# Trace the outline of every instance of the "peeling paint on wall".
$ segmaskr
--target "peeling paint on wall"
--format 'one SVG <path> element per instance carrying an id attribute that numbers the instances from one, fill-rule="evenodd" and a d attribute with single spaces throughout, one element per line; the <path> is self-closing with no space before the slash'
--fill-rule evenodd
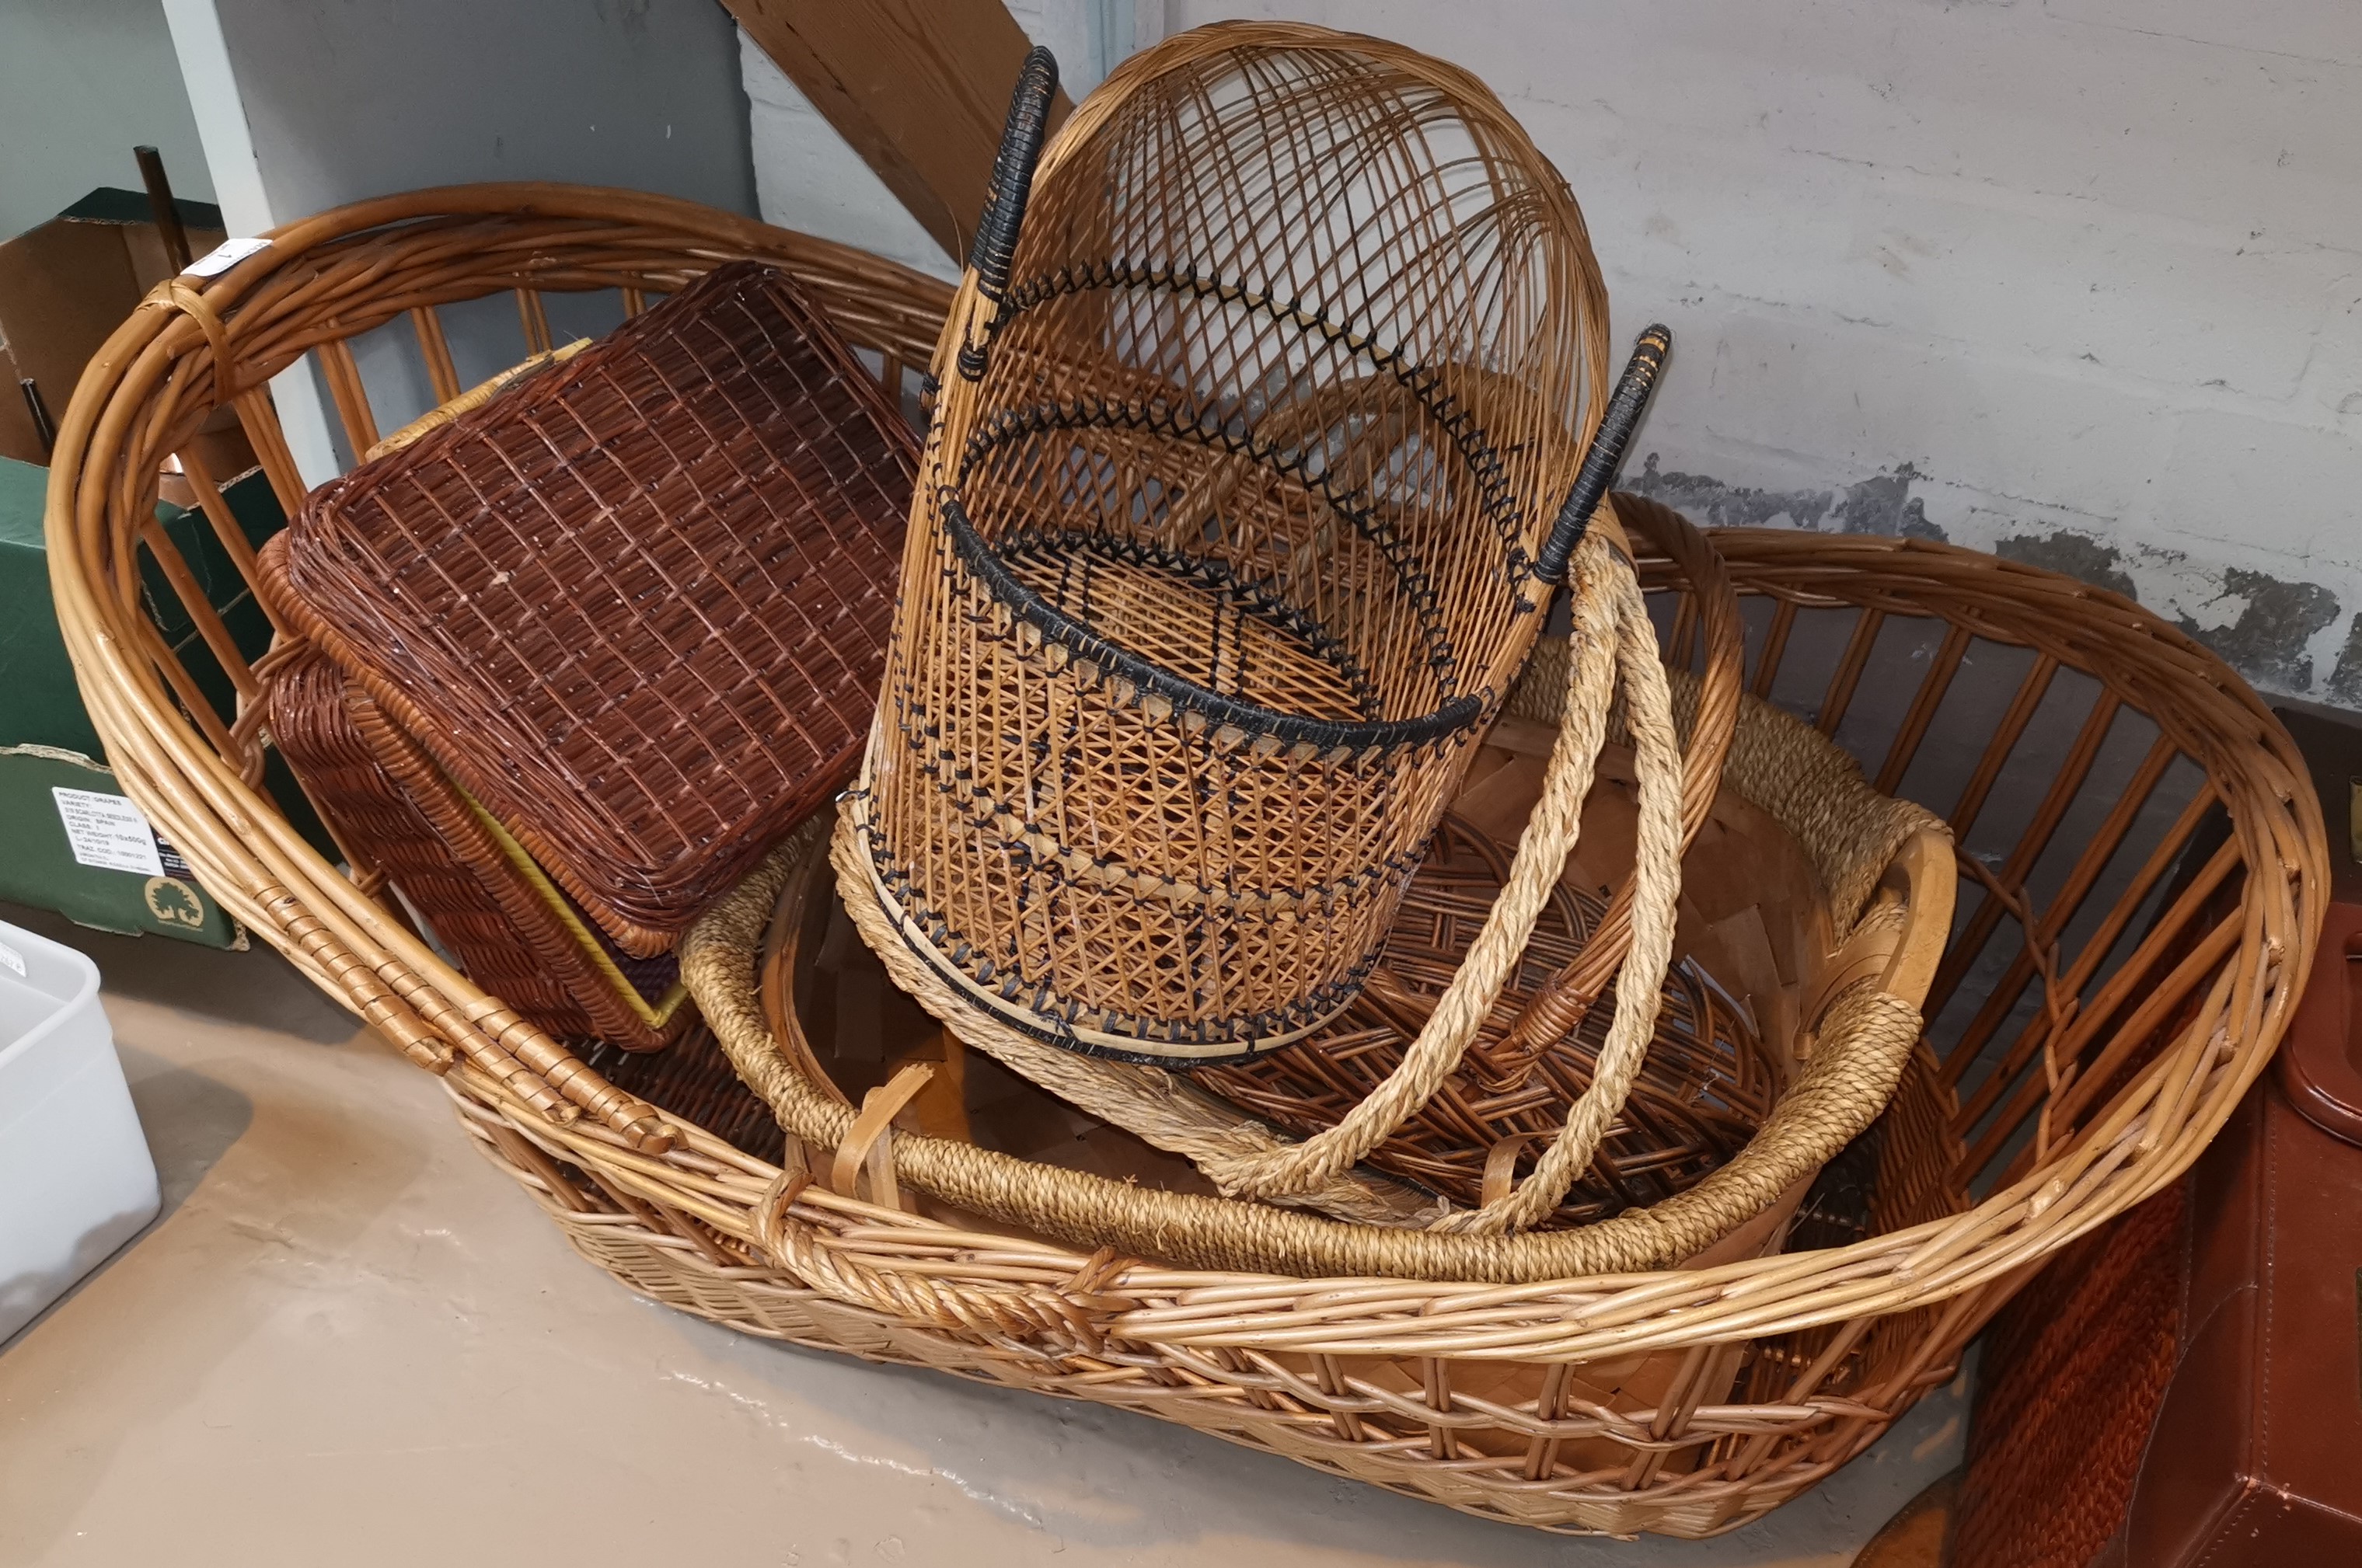
<path id="1" fill-rule="evenodd" d="M 2138 543 L 2126 545 L 2070 528 L 2032 529 L 1981 500 L 1949 528 L 1932 521 L 1914 488 L 1932 481 L 1909 462 L 1850 485 L 1828 488 L 1762 488 L 1734 485 L 1705 474 L 1666 468 L 1653 452 L 1624 487 L 1673 507 L 1705 526 L 1779 526 L 1956 542 L 1990 550 L 2002 557 L 2058 572 L 2141 603 L 2214 652 L 2246 679 L 2268 691 L 2316 696 L 2313 641 L 2344 613 L 2337 596 L 2323 586 L 2248 568 L 2191 560 L 2186 552 Z M 2334 702 L 2362 707 L 2362 616 L 2356 617 L 2332 674 L 2317 694 Z"/>
<path id="2" fill-rule="evenodd" d="M 2058 572 L 2137 601 L 2139 597 L 2134 581 L 2124 568 L 2124 554 L 2116 547 L 2081 534 L 2058 529 L 2045 536 L 2024 534 L 1999 539 L 1993 545 L 1993 553 L 2004 558 Z"/>
<path id="3" fill-rule="evenodd" d="M 1790 526 L 1812 530 L 1944 540 L 1946 534 L 1926 519 L 1922 500 L 1908 494 L 1912 483 L 1923 477 L 1909 462 L 1843 488 L 1826 490 L 1772 490 L 1733 486 L 1704 475 L 1661 471 L 1659 454 L 1650 453 L 1640 475 L 1625 479 L 1624 488 L 1674 508 L 1694 521 L 1706 526 Z"/>
<path id="4" fill-rule="evenodd" d="M 2287 581 L 2247 569 L 2231 567 L 2223 572 L 2223 598 L 2243 600 L 2234 620 L 2208 630 L 2186 614 L 2172 618 L 2181 630 L 2210 647 L 2248 680 L 2270 689 L 2307 694 L 2312 688 L 2312 663 L 2305 645 L 2338 615 L 2335 596 L 2316 584 Z"/>
<path id="5" fill-rule="evenodd" d="M 2323 690 L 2323 695 L 2328 701 L 2350 707 L 2362 707 L 2362 614 L 2357 614 L 2350 625 L 2341 653 Z"/>

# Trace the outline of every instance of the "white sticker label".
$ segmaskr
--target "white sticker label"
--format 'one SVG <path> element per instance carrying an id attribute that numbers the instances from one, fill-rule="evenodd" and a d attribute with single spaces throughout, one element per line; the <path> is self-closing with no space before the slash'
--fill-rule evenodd
<path id="1" fill-rule="evenodd" d="M 191 263 L 184 270 L 184 274 L 205 278 L 215 277 L 226 272 L 239 262 L 268 247 L 271 241 L 264 238 L 245 237 L 228 239 L 203 257 Z"/>
<path id="2" fill-rule="evenodd" d="M 4 944 L 0 944 L 0 966 L 4 966 L 21 978 L 26 977 L 28 973 L 27 964 L 23 957 L 14 949 Z"/>
<path id="3" fill-rule="evenodd" d="M 52 791 L 74 860 L 82 865 L 132 872 L 148 876 L 163 876 L 164 870 L 153 830 L 136 803 L 122 795 L 53 786 Z"/>

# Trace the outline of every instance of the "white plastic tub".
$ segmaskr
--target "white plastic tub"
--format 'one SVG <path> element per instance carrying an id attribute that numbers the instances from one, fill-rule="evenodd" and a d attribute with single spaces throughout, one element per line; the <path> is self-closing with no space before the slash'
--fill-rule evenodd
<path id="1" fill-rule="evenodd" d="M 141 1229 L 159 1212 L 160 1195 L 153 1162 L 130 1098 L 98 995 L 99 973 L 87 956 L 0 921 L 0 1343 L 6 1340 Z"/>

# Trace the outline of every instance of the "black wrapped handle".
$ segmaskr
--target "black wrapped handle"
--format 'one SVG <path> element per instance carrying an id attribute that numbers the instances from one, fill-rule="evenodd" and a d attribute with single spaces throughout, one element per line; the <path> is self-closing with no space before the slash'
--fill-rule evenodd
<path id="1" fill-rule="evenodd" d="M 1037 46 L 1028 51 L 1017 82 L 993 168 L 989 193 L 969 252 L 968 266 L 977 276 L 979 293 L 997 307 L 1005 296 L 1035 168 L 1044 141 L 1049 114 L 1059 83 L 1056 61 L 1049 49 Z M 961 373 L 971 380 L 982 377 L 986 356 L 980 345 L 969 344 L 962 346 L 959 358 Z"/>
<path id="2" fill-rule="evenodd" d="M 1536 566 L 1536 576 L 1549 584 L 1562 584 L 1573 554 L 1586 534 L 1592 516 L 1612 485 L 1672 344 L 1670 328 L 1653 323 L 1639 335 L 1628 366 L 1614 393 Z"/>

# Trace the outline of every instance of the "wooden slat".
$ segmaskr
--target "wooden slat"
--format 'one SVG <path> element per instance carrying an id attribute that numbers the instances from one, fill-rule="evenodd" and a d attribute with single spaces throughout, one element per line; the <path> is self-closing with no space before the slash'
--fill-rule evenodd
<path id="1" fill-rule="evenodd" d="M 1823 735 L 1833 737 L 1848 710 L 1886 618 L 1883 611 L 1873 609 L 1861 609 L 1847 649 L 1824 694 L 1816 727 Z"/>
<path id="2" fill-rule="evenodd" d="M 267 389 L 254 388 L 238 395 L 235 404 L 238 420 L 266 475 L 283 514 L 292 519 L 299 510 L 307 492 Z"/>
<path id="3" fill-rule="evenodd" d="M 2161 735 L 2137 774 L 2119 796 L 2107 819 L 2081 853 L 2065 883 L 2040 916 L 2032 933 L 1952 1049 L 1965 1059 L 1977 1054 L 2007 1018 L 2021 990 L 2036 975 L 2036 945 L 2058 940 L 2136 819 L 2179 751 Z M 1991 935 L 1972 929 L 1953 945 L 1957 951 L 1981 954 Z M 1940 974 L 1937 981 L 1948 999 L 1959 981 Z M 1999 911 L 1998 902 L 1988 898 L 1978 916 Z M 2092 970 L 2105 957 L 2103 952 L 2091 959 Z"/>
<path id="4" fill-rule="evenodd" d="M 376 444 L 380 435 L 358 367 L 348 341 L 340 339 L 320 345 L 317 351 L 331 395 L 356 461 Z"/>
<path id="5" fill-rule="evenodd" d="M 199 501 L 200 507 L 224 548 L 250 588 L 259 572 L 257 554 L 196 448 L 193 446 L 176 454 L 183 476 Z"/>
<path id="6" fill-rule="evenodd" d="M 1896 794 L 1935 715 L 1949 687 L 1973 637 L 1964 626 L 1952 622 L 1887 753 L 1873 787 L 1882 794 Z"/>
<path id="7" fill-rule="evenodd" d="M 409 313 L 437 405 L 453 400 L 463 391 L 439 317 L 432 307 L 417 307 Z"/>
<path id="8" fill-rule="evenodd" d="M 2066 759 L 2062 762 L 2037 808 L 1997 874 L 2002 883 L 2012 886 L 2022 884 L 2081 791 L 2121 707 L 2121 699 L 2104 688 L 2097 696 Z M 1965 930 L 1955 938 L 1928 995 L 1929 1011 L 1939 1013 L 1997 928 L 2003 911 L 1997 901 L 1987 897 Z M 2174 749 L 2161 739 L 2146 759 L 2158 775 L 2170 760 Z"/>
<path id="9" fill-rule="evenodd" d="M 1695 595 L 1685 588 L 1677 591 L 1675 611 L 1667 645 L 1666 662 L 1672 668 L 1684 670 L 1691 668 L 1695 659 L 1699 624 Z"/>
<path id="10" fill-rule="evenodd" d="M 1758 663 L 1749 689 L 1754 696 L 1768 700 L 1784 658 L 1787 642 L 1798 612 L 1798 606 L 1794 599 L 1783 598 L 1777 604 L 1767 633 L 1758 655 Z"/>
<path id="11" fill-rule="evenodd" d="M 945 251 L 962 261 L 984 206 L 998 143 L 1029 40 L 999 0 L 723 0 L 743 30 L 771 58 Z M 1054 130 L 1071 106 L 1063 92 L 1053 104 L 1048 126 Z"/>
<path id="12" fill-rule="evenodd" d="M 2042 1078 L 2029 1076 L 1955 1168 L 1964 1182 L 1993 1158 L 2029 1118 L 2046 1109 L 2053 1139 L 2070 1136 L 2075 1119 L 2135 1052 L 2149 1043 L 2156 1031 L 2193 989 L 2215 977 L 2219 965 L 2237 948 L 2244 916 L 2235 911 L 2220 921 L 2187 957 L 2154 983 L 2125 1020 L 2101 1035 L 2103 1026 L 2114 1023 L 2132 987 L 2122 974 L 2103 990 L 2101 1003 L 2089 1011 L 2057 1049 L 2061 1059 L 2073 1059 L 2087 1042 L 2103 1040 L 2102 1050 L 2058 1094 L 2049 1094 Z M 2145 963 L 2139 972 L 2146 979 L 2150 966 Z"/>
<path id="13" fill-rule="evenodd" d="M 175 545 L 151 514 L 139 527 L 138 536 L 157 562 L 198 632 L 218 662 L 242 700 L 250 702 L 260 696 L 260 688 L 230 633 Z"/>
<path id="14" fill-rule="evenodd" d="M 537 291 L 521 288 L 515 291 L 528 357 L 552 352 L 553 341 L 542 298 Z"/>
<path id="15" fill-rule="evenodd" d="M 1980 762 L 1950 815 L 1949 822 L 1957 840 L 1965 843 L 2002 770 L 2036 712 L 2059 667 L 2057 660 L 2046 652 L 2036 657 L 1981 758 Z"/>

